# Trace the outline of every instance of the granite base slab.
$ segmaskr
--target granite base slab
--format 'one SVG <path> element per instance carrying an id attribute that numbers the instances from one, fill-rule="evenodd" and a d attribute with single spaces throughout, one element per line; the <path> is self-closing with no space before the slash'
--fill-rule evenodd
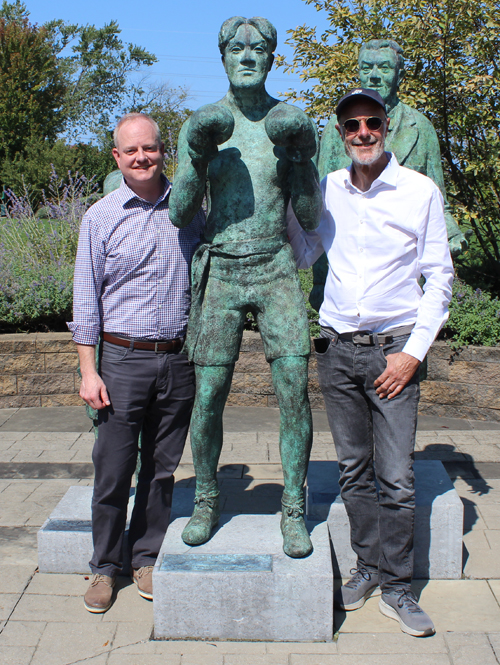
<path id="1" fill-rule="evenodd" d="M 93 549 L 91 527 L 91 506 L 93 487 L 83 486 L 71 486 L 49 517 L 42 526 L 37 535 L 38 545 L 38 562 L 40 572 L 45 573 L 90 574 L 89 562 Z M 181 515 L 191 515 L 194 503 L 194 488 L 177 488 L 174 492 L 172 514 L 172 520 Z M 123 553 L 124 558 L 123 573 L 128 575 L 130 567 L 127 544 L 128 527 L 134 503 L 134 492 L 132 489 L 129 501 Z"/>
<path id="2" fill-rule="evenodd" d="M 415 515 L 414 556 L 414 577 L 418 579 L 461 579 L 462 569 L 463 505 L 442 463 L 434 460 L 419 460 L 414 463 L 416 507 Z M 309 519 L 327 519 L 331 537 L 334 559 L 334 570 L 338 570 L 342 577 L 349 577 L 351 569 L 356 566 L 356 558 L 350 544 L 350 529 L 346 511 L 340 495 L 338 462 L 311 461 L 309 466 L 306 493 L 306 513 Z"/>
<path id="3" fill-rule="evenodd" d="M 154 639 L 256 640 L 273 641 L 320 641 L 331 640 L 333 635 L 333 575 L 328 532 L 326 523 L 310 525 L 314 552 L 304 559 L 292 559 L 283 553 L 280 526 L 280 515 L 222 515 L 217 528 L 208 542 L 198 547 L 189 547 L 182 542 L 181 533 L 187 522 L 187 518 L 176 519 L 169 527 L 153 573 L 154 601 Z"/>

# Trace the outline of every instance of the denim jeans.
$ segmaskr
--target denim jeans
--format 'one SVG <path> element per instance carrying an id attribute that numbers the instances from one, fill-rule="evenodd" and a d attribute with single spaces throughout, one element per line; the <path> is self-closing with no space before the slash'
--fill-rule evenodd
<path id="1" fill-rule="evenodd" d="M 419 393 L 419 374 L 418 370 L 400 394 L 390 400 L 378 398 L 373 383 L 388 365 L 385 356 L 402 350 L 409 335 L 394 337 L 393 342 L 382 345 L 363 346 L 339 339 L 330 329 L 322 329 L 322 337 L 328 337 L 332 340 L 324 353 L 316 353 L 320 385 L 323 395 L 339 462 L 341 495 L 350 521 L 352 547 L 357 556 L 358 566 L 371 570 L 378 570 L 381 588 L 388 591 L 392 588 L 409 588 L 413 572 L 413 542 L 415 505 L 413 464 Z"/>

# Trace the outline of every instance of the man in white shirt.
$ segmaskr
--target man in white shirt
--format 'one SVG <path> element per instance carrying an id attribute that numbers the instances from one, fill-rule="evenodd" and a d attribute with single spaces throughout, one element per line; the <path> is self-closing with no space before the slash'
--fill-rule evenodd
<path id="1" fill-rule="evenodd" d="M 413 460 L 419 393 L 418 367 L 447 317 L 454 271 L 448 246 L 442 195 L 431 179 L 399 165 L 394 155 L 383 150 L 389 122 L 383 100 L 377 91 L 357 88 L 343 97 L 337 107 L 338 128 L 352 166 L 327 175 L 322 182 L 324 208 L 320 224 L 314 232 L 304 232 L 290 214 L 288 231 L 299 269 L 311 266 L 325 250 L 329 266 L 324 301 L 320 310 L 321 337 L 315 341 L 319 378 L 339 461 L 341 494 L 350 520 L 352 546 L 357 556 L 356 574 L 336 593 L 336 605 L 345 610 L 359 609 L 380 584 L 382 594 L 379 606 L 382 613 L 398 621 L 403 631 L 418 637 L 435 633 L 432 621 L 420 607 L 410 588 L 413 570 L 414 492 Z M 424 294 L 418 283 L 421 275 L 425 277 Z M 381 489 L 377 494 L 375 477 Z"/>

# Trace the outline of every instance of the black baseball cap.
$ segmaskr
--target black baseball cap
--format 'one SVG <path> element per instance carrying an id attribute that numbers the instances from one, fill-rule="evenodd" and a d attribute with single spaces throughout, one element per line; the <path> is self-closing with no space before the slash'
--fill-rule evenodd
<path id="1" fill-rule="evenodd" d="M 376 90 L 360 88 L 355 88 L 344 95 L 339 101 L 335 110 L 337 117 L 339 117 L 342 110 L 347 104 L 358 99 L 369 99 L 375 102 L 381 106 L 387 116 L 386 106 L 383 99 L 379 93 Z"/>

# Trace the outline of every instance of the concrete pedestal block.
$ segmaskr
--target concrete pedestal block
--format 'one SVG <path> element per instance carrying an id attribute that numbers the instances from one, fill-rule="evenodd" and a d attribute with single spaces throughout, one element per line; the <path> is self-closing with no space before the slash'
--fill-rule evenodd
<path id="1" fill-rule="evenodd" d="M 463 505 L 449 478 L 441 462 L 432 460 L 419 460 L 414 463 L 416 501 L 414 547 L 414 577 L 418 579 L 461 579 L 462 569 Z M 306 512 L 309 519 L 319 520 L 327 519 L 334 552 L 334 570 L 338 570 L 342 577 L 349 577 L 351 569 L 356 566 L 356 558 L 350 544 L 350 528 L 345 508 L 340 495 L 338 462 L 318 462 L 312 461 L 309 466 L 306 495 Z"/>
<path id="2" fill-rule="evenodd" d="M 93 550 L 91 527 L 91 506 L 93 487 L 83 486 L 71 486 L 38 532 L 38 561 L 40 573 L 71 573 L 86 574 L 90 573 L 89 563 Z M 174 492 L 172 515 L 172 520 L 181 515 L 191 515 L 194 504 L 194 488 L 176 488 Z M 124 545 L 124 563 L 123 568 L 124 574 L 128 575 L 130 567 L 126 537 L 128 532 L 126 530 Z M 134 503 L 133 489 L 128 505 L 127 530 Z"/>
<path id="3" fill-rule="evenodd" d="M 315 552 L 305 559 L 291 559 L 283 553 L 279 515 L 222 515 L 216 532 L 208 542 L 196 548 L 185 545 L 180 537 L 188 519 L 176 519 L 169 528 L 153 573 L 154 603 L 154 639 L 190 639 L 288 641 L 323 641 L 333 639 L 333 576 L 327 523 L 316 525 L 311 534 Z"/>

